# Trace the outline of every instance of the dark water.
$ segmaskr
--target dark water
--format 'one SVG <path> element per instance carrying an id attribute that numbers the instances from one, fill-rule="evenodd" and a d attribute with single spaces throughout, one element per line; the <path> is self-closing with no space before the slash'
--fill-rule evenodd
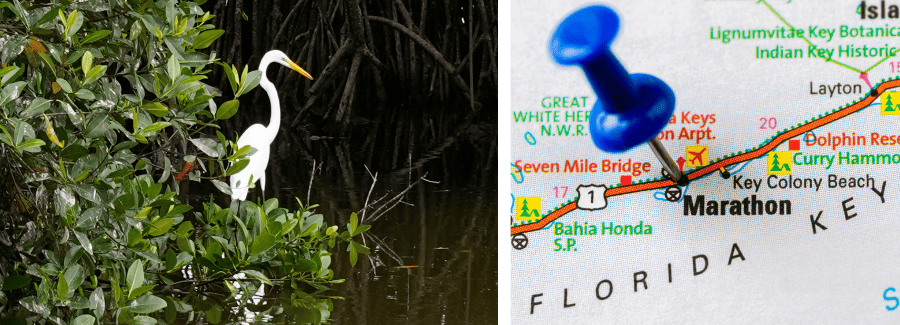
<path id="1" fill-rule="evenodd" d="M 497 324 L 497 273 L 496 220 L 497 210 L 494 162 L 479 168 L 457 169 L 476 160 L 491 161 L 490 157 L 475 158 L 468 156 L 465 149 L 450 148 L 413 170 L 403 169 L 398 172 L 380 171 L 371 194 L 372 179 L 364 163 L 354 161 L 352 149 L 334 139 L 329 141 L 314 141 L 304 145 L 284 141 L 276 150 L 279 157 L 269 163 L 267 197 L 278 197 L 283 207 L 296 208 L 296 197 L 321 206 L 315 210 L 324 215 L 329 224 L 347 224 L 350 212 L 360 212 L 368 198 L 370 206 L 366 209 L 364 223 L 372 225 L 364 243 L 373 250 L 370 255 L 361 255 L 356 267 L 351 267 L 344 245 L 334 251 L 332 266 L 336 278 L 347 279 L 344 283 L 333 285 L 331 290 L 308 296 L 289 288 L 274 290 L 267 288 L 247 306 L 238 306 L 234 299 L 217 299 L 223 313 L 217 323 L 263 323 L 286 324 L 304 323 L 309 320 L 309 312 L 302 305 L 332 304 L 333 310 L 328 317 L 332 324 Z M 379 216 L 375 213 L 379 208 L 386 209 L 385 203 L 407 189 L 394 208 Z M 199 316 L 189 323 L 210 323 L 208 317 Z M 409 189 L 410 184 L 427 172 L 427 178 Z M 313 159 L 319 168 L 311 178 Z M 326 299 L 326 296 L 338 296 L 342 299 Z"/>
<path id="2" fill-rule="evenodd" d="M 496 188 L 488 190 L 477 187 L 447 187 L 427 183 L 404 200 L 416 206 L 400 206 L 374 223 L 371 233 L 383 243 L 375 245 L 371 240 L 368 246 L 376 248 L 371 260 L 351 269 L 346 261 L 346 253 L 337 258 L 343 263 L 336 266 L 336 274 L 348 281 L 336 287 L 335 293 L 347 299 L 336 304 L 332 315 L 336 324 L 386 324 L 415 323 L 438 324 L 483 324 L 496 323 L 497 252 L 496 247 Z M 386 249 L 391 249 L 396 254 L 390 254 Z"/>

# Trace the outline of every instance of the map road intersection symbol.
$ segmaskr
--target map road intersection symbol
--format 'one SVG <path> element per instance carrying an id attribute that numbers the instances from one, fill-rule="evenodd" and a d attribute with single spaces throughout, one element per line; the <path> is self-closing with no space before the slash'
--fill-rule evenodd
<path id="1" fill-rule="evenodd" d="M 678 187 L 677 186 L 673 186 L 668 188 L 665 190 L 665 196 L 668 201 L 672 202 L 676 202 L 681 199 L 682 194 L 682 190 Z"/>
<path id="2" fill-rule="evenodd" d="M 511 240 L 513 248 L 518 249 L 516 250 L 521 250 L 527 247 L 528 243 L 528 241 L 527 237 L 523 234 L 516 234 Z"/>

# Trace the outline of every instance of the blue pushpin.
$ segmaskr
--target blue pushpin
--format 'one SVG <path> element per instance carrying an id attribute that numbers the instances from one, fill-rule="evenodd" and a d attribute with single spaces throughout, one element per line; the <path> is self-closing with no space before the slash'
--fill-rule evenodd
<path id="1" fill-rule="evenodd" d="M 603 151 L 617 153 L 626 151 L 640 144 L 649 142 L 651 149 L 667 171 L 677 183 L 686 182 L 677 166 L 660 142 L 656 139 L 656 135 L 664 128 L 674 111 L 675 105 L 674 91 L 661 80 L 648 74 L 629 74 L 612 53 L 609 48 L 619 28 L 619 19 L 612 9 L 602 6 L 590 6 L 582 9 L 568 16 L 558 27 L 550 40 L 550 51 L 557 62 L 564 65 L 576 64 L 581 66 L 598 98 L 589 118 L 589 129 L 595 145 Z"/>

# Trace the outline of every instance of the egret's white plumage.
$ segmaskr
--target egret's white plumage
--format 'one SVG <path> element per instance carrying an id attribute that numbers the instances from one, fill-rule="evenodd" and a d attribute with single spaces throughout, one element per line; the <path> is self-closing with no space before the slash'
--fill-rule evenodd
<path id="1" fill-rule="evenodd" d="M 270 101 L 271 109 L 271 115 L 269 125 L 253 124 L 239 137 L 237 144 L 239 148 L 248 144 L 257 151 L 249 156 L 249 163 L 244 169 L 230 177 L 230 185 L 232 193 L 232 199 L 245 200 L 248 193 L 251 179 L 255 183 L 258 179 L 263 192 L 265 187 L 265 172 L 270 154 L 270 146 L 280 127 L 280 103 L 275 86 L 266 78 L 266 69 L 270 63 L 277 63 L 295 70 L 308 78 L 313 79 L 308 73 L 287 57 L 282 51 L 273 50 L 266 53 L 261 60 L 259 68 L 262 74 L 259 84 L 267 93 Z"/>

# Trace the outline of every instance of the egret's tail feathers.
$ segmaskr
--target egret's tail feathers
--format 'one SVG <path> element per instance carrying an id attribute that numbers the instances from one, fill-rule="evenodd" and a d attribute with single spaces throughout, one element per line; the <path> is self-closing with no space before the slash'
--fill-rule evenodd
<path id="1" fill-rule="evenodd" d="M 250 186 L 239 186 L 239 184 L 231 184 L 231 192 L 232 192 L 231 196 L 232 200 L 239 200 L 244 201 L 246 198 L 248 194 Z"/>
<path id="2" fill-rule="evenodd" d="M 232 192 L 231 196 L 233 200 L 240 200 L 244 201 L 248 194 L 249 190 L 255 182 L 255 180 L 252 174 L 248 175 L 242 174 L 246 171 L 242 171 L 237 174 L 231 176 L 230 181 L 230 187 Z M 243 179 L 249 179 L 245 184 Z"/>
<path id="3" fill-rule="evenodd" d="M 232 188 L 232 192 L 231 197 L 234 200 L 245 200 L 248 193 L 248 187 L 241 187 L 237 188 Z"/>

